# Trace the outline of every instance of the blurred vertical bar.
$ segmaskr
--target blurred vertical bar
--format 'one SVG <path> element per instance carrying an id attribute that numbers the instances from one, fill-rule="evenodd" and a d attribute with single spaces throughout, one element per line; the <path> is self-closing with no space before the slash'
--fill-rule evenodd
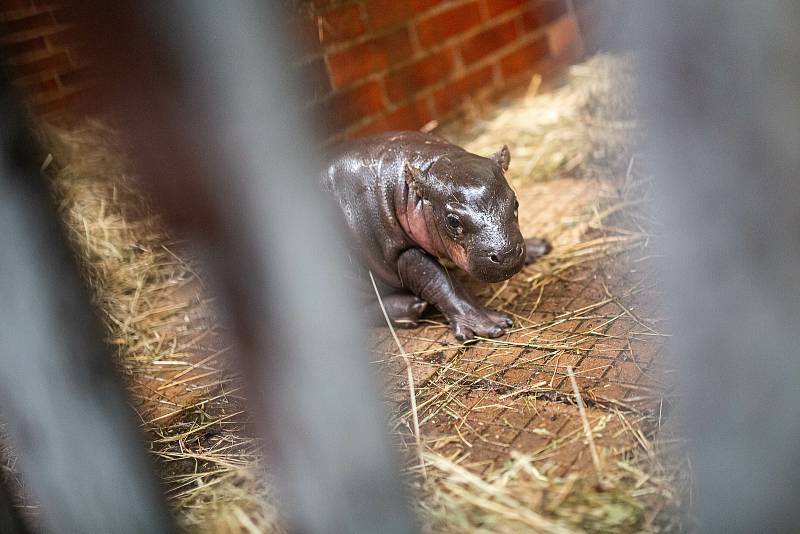
<path id="1" fill-rule="evenodd" d="M 132 410 L 125 402 L 122 384 L 114 372 L 112 353 L 103 342 L 103 335 L 56 214 L 50 192 L 39 172 L 33 143 L 6 79 L 0 79 L 0 212 L 0 409 L 32 493 L 40 505 L 42 523 L 48 532 L 78 533 L 101 532 L 130 533 L 171 533 L 171 524 L 153 469 L 142 447 L 143 438 L 136 430 Z"/>
<path id="2" fill-rule="evenodd" d="M 694 494 L 700 532 L 795 532 L 800 521 L 800 278 L 800 179 L 800 4 L 796 0 L 730 1 L 670 0 L 628 5 L 637 12 L 635 31 L 641 48 L 641 100 L 658 188 L 658 209 L 665 226 L 668 293 L 674 322 L 673 354 L 680 364 L 684 420 L 687 429 L 696 490 Z"/>
<path id="3" fill-rule="evenodd" d="M 185 68 L 184 86 L 192 89 L 187 103 L 196 104 L 198 113 L 181 117 L 188 128 L 203 128 L 219 149 L 220 160 L 212 167 L 229 171 L 209 181 L 208 189 L 229 232 L 217 246 L 218 262 L 237 287 L 238 301 L 233 303 L 252 343 L 250 357 L 256 358 L 257 380 L 266 426 L 270 456 L 290 528 L 295 532 L 402 533 L 414 531 L 396 460 L 391 450 L 375 372 L 370 368 L 363 331 L 345 267 L 345 254 L 332 211 L 322 198 L 318 180 L 322 165 L 302 105 L 308 94 L 290 69 L 288 48 L 292 42 L 282 9 L 251 3 L 202 2 L 174 4 L 158 9 L 154 16 L 173 40 L 173 54 Z"/>
<path id="4" fill-rule="evenodd" d="M 129 138 L 142 182 L 158 200 L 167 218 L 205 251 L 239 343 L 236 350 L 250 383 L 250 402 L 267 444 L 268 462 L 289 527 L 292 532 L 405 533 L 415 530 L 398 464 L 391 448 L 375 370 L 370 366 L 363 331 L 344 264 L 346 256 L 330 206 L 323 200 L 318 181 L 322 166 L 313 134 L 301 104 L 308 93 L 289 64 L 290 26 L 281 7 L 266 2 L 207 2 L 135 3 L 73 2 L 98 61 L 109 103 Z"/>

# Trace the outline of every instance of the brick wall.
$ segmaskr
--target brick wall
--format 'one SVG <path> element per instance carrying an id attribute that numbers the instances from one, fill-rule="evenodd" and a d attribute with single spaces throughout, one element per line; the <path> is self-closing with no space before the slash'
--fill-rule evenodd
<path id="1" fill-rule="evenodd" d="M 305 77 L 313 98 L 308 107 L 315 118 L 324 119 L 329 139 L 358 136 L 382 130 L 418 128 L 433 119 L 443 120 L 458 113 L 468 101 L 483 100 L 528 83 L 533 73 L 549 74 L 583 54 L 581 30 L 588 23 L 584 15 L 579 29 L 577 13 L 588 14 L 597 0 L 579 0 L 579 13 L 575 12 L 572 0 L 292 0 L 291 7 L 300 39 L 294 64 Z M 57 0 L 4 0 L 0 9 L 0 38 L 17 85 L 22 88 L 36 114 L 49 118 L 85 112 L 92 88 L 91 70 L 82 57 L 80 44 Z"/>
<path id="2" fill-rule="evenodd" d="M 86 97 L 92 88 L 91 70 L 82 58 L 79 41 L 68 21 L 68 15 L 57 1 L 49 0 L 1 0 L 0 5 L 0 41 L 15 84 L 22 90 L 35 114 L 43 116 L 54 116 L 68 111 L 75 112 L 83 109 L 82 104 L 92 100 Z"/>
<path id="3" fill-rule="evenodd" d="M 445 119 L 454 115 L 470 100 L 483 100 L 528 83 L 534 73 L 548 74 L 582 55 L 581 38 L 572 2 L 567 0 L 309 0 L 300 3 L 302 31 L 311 43 L 299 63 L 312 79 L 319 111 L 330 116 L 329 130 L 334 138 L 355 137 L 382 130 L 418 128 L 433 119 Z"/>

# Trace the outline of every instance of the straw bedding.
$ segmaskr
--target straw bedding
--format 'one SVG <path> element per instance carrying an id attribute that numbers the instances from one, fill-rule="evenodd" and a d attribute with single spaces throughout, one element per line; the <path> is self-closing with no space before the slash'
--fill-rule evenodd
<path id="1" fill-rule="evenodd" d="M 374 359 L 387 375 L 386 396 L 392 409 L 390 427 L 409 453 L 408 469 L 426 532 L 614 532 L 673 531 L 686 526 L 680 512 L 687 496 L 688 476 L 668 414 L 674 402 L 669 389 L 670 369 L 662 350 L 669 328 L 659 309 L 659 288 L 651 242 L 656 233 L 647 212 L 650 185 L 639 159 L 631 99 L 631 67 L 628 58 L 598 56 L 572 68 L 564 85 L 540 94 L 535 80 L 526 95 L 437 132 L 477 153 L 490 154 L 507 142 L 513 155 L 509 179 L 519 195 L 523 233 L 548 237 L 555 245 L 553 253 L 503 284 L 472 286 L 486 301 L 515 315 L 516 325 L 506 337 L 466 344 L 455 343 L 439 315 L 431 315 L 423 328 L 397 332 L 413 373 L 424 471 L 418 466 L 405 363 L 386 328 L 373 331 Z M 99 122 L 88 121 L 77 127 L 46 132 L 55 161 L 51 168 L 59 206 L 116 353 L 180 525 L 193 532 L 279 532 L 280 522 L 266 483 L 260 480 L 258 445 L 250 433 L 236 376 L 222 366 L 226 343 L 211 312 L 211 302 L 190 256 L 170 238 L 131 183 L 123 150 L 114 143 L 115 135 Z"/>

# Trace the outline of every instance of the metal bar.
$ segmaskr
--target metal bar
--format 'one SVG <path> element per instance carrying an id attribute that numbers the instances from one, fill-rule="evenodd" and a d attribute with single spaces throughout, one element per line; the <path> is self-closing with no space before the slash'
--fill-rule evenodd
<path id="1" fill-rule="evenodd" d="M 701 532 L 795 532 L 800 521 L 800 359 L 798 355 L 800 324 L 800 242 L 798 238 L 800 143 L 800 9 L 796 0 L 720 1 L 673 0 L 637 3 L 635 33 L 639 34 L 642 108 L 652 149 L 650 162 L 658 187 L 658 211 L 664 225 L 665 278 L 675 331 L 670 349 L 680 368 L 684 427 L 688 434 L 695 486 L 695 512 Z"/>
<path id="2" fill-rule="evenodd" d="M 20 516 L 19 511 L 16 507 L 11 492 L 9 491 L 7 482 L 0 477 L 0 532 L 7 534 L 27 534 L 30 532 L 24 524 Z"/>
<path id="3" fill-rule="evenodd" d="M 365 349 L 364 333 L 344 266 L 345 249 L 334 230 L 334 216 L 317 185 L 322 167 L 303 106 L 307 93 L 295 78 L 289 61 L 290 35 L 282 9 L 252 2 L 208 2 L 132 3 L 76 2 L 107 83 L 103 88 L 131 143 L 143 183 L 156 197 L 169 219 L 204 250 L 238 340 L 235 352 L 250 381 L 250 402 L 267 442 L 269 465 L 290 530 L 300 532 L 405 533 L 415 529 L 395 456 L 391 450 L 376 378 Z"/>
<path id="4" fill-rule="evenodd" d="M 170 533 L 171 523 L 150 463 L 144 453 L 142 436 L 136 431 L 132 409 L 126 404 L 121 385 L 113 369 L 111 352 L 106 346 L 73 257 L 56 216 L 49 191 L 39 175 L 26 128 L 6 81 L 0 81 L 0 229 L 0 408 L 27 481 L 40 505 L 43 526 L 50 532 Z"/>

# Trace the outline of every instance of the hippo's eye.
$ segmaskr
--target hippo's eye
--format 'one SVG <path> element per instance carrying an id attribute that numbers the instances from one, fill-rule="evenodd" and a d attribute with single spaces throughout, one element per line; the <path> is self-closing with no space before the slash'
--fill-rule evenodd
<path id="1" fill-rule="evenodd" d="M 462 233 L 463 229 L 461 222 L 457 216 L 453 214 L 448 214 L 446 217 L 446 223 L 449 228 L 453 231 L 457 233 Z"/>
<path id="2" fill-rule="evenodd" d="M 517 199 L 515 199 L 514 204 L 514 209 L 513 213 L 516 218 L 518 215 L 518 213 L 519 203 Z"/>

